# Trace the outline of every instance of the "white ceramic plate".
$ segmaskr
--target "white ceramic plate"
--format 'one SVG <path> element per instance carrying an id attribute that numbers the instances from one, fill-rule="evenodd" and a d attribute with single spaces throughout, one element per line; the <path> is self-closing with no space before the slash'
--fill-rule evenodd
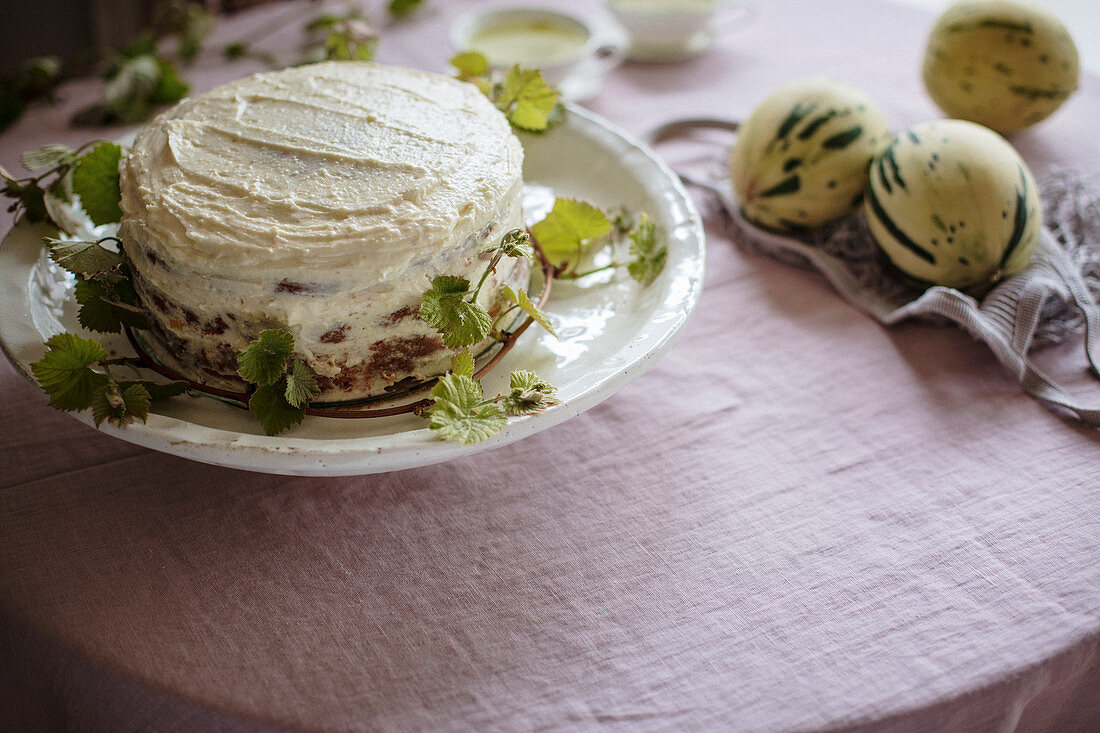
<path id="1" fill-rule="evenodd" d="M 473 447 L 442 441 L 415 415 L 365 419 L 306 418 L 302 424 L 274 437 L 266 436 L 248 413 L 207 397 L 178 397 L 158 405 L 146 424 L 137 423 L 120 429 L 105 423 L 100 430 L 126 441 L 198 461 L 263 472 L 298 475 L 351 475 L 390 471 L 441 462 L 507 444 L 560 423 L 603 401 L 653 365 L 679 334 L 700 297 L 704 267 L 704 236 L 698 211 L 671 170 L 640 145 L 592 114 L 572 107 L 565 123 L 541 136 L 524 135 L 526 182 L 534 185 L 535 210 L 528 211 L 529 218 L 542 218 L 537 208 L 539 186 L 549 187 L 555 194 L 581 198 L 603 207 L 624 206 L 654 218 L 670 251 L 666 268 L 656 281 L 644 289 L 622 272 L 600 274 L 580 283 L 556 282 L 547 308 L 560 339 L 532 326 L 483 382 L 487 395 L 505 391 L 511 370 L 531 369 L 556 386 L 562 403 L 541 414 L 511 420 L 502 432 Z M 80 332 L 71 295 L 71 284 L 44 255 L 41 240 L 47 229 L 20 225 L 0 243 L 0 346 L 18 370 L 31 380 L 29 364 L 43 356 L 45 339 L 64 330 Z M 133 353 L 122 337 L 95 336 L 113 352 Z M 88 425 L 93 424 L 87 410 L 74 416 Z"/>

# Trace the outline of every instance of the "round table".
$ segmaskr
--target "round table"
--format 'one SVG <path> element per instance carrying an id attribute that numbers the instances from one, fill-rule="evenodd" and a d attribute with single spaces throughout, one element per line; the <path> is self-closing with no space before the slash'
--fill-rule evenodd
<path id="1" fill-rule="evenodd" d="M 319 479 L 249 473 L 195 463 L 115 440 L 46 407 L 44 397 L 5 363 L 0 367 L 0 640 L 0 728 L 7 730 L 385 730 L 1092 731 L 1100 729 L 1100 438 L 1027 398 L 982 345 L 957 329 L 912 322 L 887 330 L 845 304 L 820 276 L 736 249 L 712 216 L 702 302 L 681 341 L 651 372 L 582 416 L 517 443 L 441 465 L 381 475 Z M 795 77 L 822 73 L 851 81 L 877 99 L 896 128 L 939 115 L 922 89 L 918 69 L 932 14 L 879 0 L 838 3 L 758 3 L 754 24 L 693 61 L 667 65 L 628 64 L 610 73 L 590 108 L 638 135 L 674 117 L 743 117 L 773 87 Z M 1100 78 L 1089 73 L 1064 110 L 1012 140 L 1040 177 L 1061 166 L 1094 176 L 1100 166 Z M 430 3 L 412 20 L 384 28 L 378 60 L 443 71 L 446 63 L 445 27 L 467 2 Z M 3 163 L 11 169 L 18 151 L 54 141 L 81 142 L 100 132 L 66 128 L 68 114 L 95 93 L 96 81 L 68 84 L 59 107 L 35 110 L 3 137 Z M 191 76 L 198 91 L 260 67 L 217 59 L 216 47 L 289 10 L 279 5 L 226 19 Z M 1042 352 L 1043 365 L 1076 390 L 1096 390 L 1076 341 Z"/>

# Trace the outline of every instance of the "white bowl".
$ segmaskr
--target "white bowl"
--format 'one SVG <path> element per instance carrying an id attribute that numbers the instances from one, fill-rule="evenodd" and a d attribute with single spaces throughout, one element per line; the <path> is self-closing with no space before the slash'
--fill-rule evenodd
<path id="1" fill-rule="evenodd" d="M 558 88 L 564 101 L 579 101 L 591 97 L 598 91 L 603 75 L 625 59 L 628 43 L 625 31 L 602 16 L 577 15 L 535 7 L 496 7 L 470 9 L 452 21 L 448 35 L 449 43 L 456 52 L 478 51 L 486 57 L 495 73 L 503 73 L 517 64 L 524 68 L 539 69 L 547 82 Z"/>

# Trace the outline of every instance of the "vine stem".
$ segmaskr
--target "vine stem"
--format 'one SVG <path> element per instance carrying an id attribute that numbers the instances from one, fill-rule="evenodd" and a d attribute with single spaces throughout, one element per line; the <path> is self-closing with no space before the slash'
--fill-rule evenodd
<path id="1" fill-rule="evenodd" d="M 604 271 L 624 266 L 625 263 L 613 262 L 606 265 L 584 272 L 572 272 L 560 275 L 558 279 L 567 280 L 574 280 L 579 279 Z"/>
<path id="2" fill-rule="evenodd" d="M 495 252 L 488 265 L 483 272 L 475 288 L 470 295 L 468 302 L 475 303 L 482 287 L 490 273 L 494 271 L 501 258 L 503 257 L 503 251 L 498 249 Z"/>

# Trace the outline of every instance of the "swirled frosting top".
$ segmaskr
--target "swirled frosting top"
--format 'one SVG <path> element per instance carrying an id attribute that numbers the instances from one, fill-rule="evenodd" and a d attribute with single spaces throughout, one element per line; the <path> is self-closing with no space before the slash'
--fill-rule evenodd
<path id="1" fill-rule="evenodd" d="M 381 278 L 441 249 L 460 244 L 483 227 L 521 186 L 522 149 L 503 115 L 472 85 L 442 75 L 369 63 L 331 62 L 250 76 L 186 100 L 142 130 L 122 168 L 124 230 L 172 262 L 232 279 L 249 279 L 261 273 L 316 271 L 344 268 Z"/>

